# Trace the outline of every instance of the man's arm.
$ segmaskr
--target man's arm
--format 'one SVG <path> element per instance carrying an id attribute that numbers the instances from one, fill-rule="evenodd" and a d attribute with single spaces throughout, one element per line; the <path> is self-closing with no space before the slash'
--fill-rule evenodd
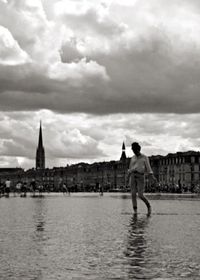
<path id="1" fill-rule="evenodd" d="M 153 173 L 153 171 L 151 167 L 150 162 L 148 157 L 146 157 L 145 160 L 146 170 L 151 181 L 152 179 L 154 182 L 158 182 L 157 181 Z"/>
<path id="2" fill-rule="evenodd" d="M 127 172 L 126 185 L 130 184 L 129 183 L 130 177 L 132 172 L 131 168 L 132 164 L 132 158 L 131 158 L 128 171 Z"/>
<path id="3" fill-rule="evenodd" d="M 131 173 L 130 168 L 127 173 L 126 184 L 127 186 L 129 184 L 129 180 L 130 180 Z"/>
<path id="4" fill-rule="evenodd" d="M 152 174 L 153 176 L 153 172 L 150 164 L 149 159 L 146 155 L 145 157 L 145 162 L 146 170 L 149 175 Z"/>

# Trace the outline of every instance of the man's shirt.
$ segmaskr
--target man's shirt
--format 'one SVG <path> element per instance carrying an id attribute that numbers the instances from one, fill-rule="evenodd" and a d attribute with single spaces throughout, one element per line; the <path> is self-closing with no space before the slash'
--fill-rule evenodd
<path id="1" fill-rule="evenodd" d="M 135 155 L 132 157 L 130 162 L 129 169 L 130 172 L 134 172 L 135 171 L 140 173 L 144 173 L 153 174 L 153 171 L 152 171 L 148 157 L 143 154 L 140 154 L 138 157 Z"/>

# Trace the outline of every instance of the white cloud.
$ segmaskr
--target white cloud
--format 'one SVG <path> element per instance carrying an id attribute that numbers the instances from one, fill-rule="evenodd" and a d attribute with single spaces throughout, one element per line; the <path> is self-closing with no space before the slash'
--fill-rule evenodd
<path id="1" fill-rule="evenodd" d="M 22 166 L 26 168 L 35 166 L 35 155 L 38 142 L 39 124 L 40 119 L 44 120 L 42 124 L 43 130 L 43 140 L 45 149 L 47 166 L 52 167 L 64 162 L 64 165 L 85 160 L 91 162 L 100 157 L 101 158 L 106 157 L 106 155 L 101 149 L 97 140 L 86 132 L 91 129 L 90 125 L 87 130 L 85 130 L 84 121 L 88 118 L 84 115 L 76 115 L 68 116 L 58 115 L 46 110 L 36 112 L 23 112 L 25 113 L 18 112 L 6 112 L 0 114 L 0 157 L 7 157 L 15 159 Z"/>
<path id="2" fill-rule="evenodd" d="M 130 147 L 132 142 L 137 141 L 142 144 L 142 151 L 149 156 L 158 154 L 165 155 L 172 152 L 191 150 L 199 150 L 200 144 L 199 114 L 187 115 L 165 114 L 129 114 L 125 115 L 121 114 L 105 116 L 97 116 L 82 114 L 73 114 L 67 115 L 59 114 L 46 110 L 35 112 L 6 112 L 0 114 L 0 157 L 5 159 L 5 166 L 13 166 L 12 161 L 25 168 L 30 168 L 35 166 L 35 160 L 36 148 L 38 143 L 39 121 L 42 120 L 43 136 L 43 140 L 46 156 L 46 163 L 47 167 L 60 166 L 84 161 L 89 163 L 99 161 L 119 160 L 121 153 L 122 142 L 125 141 L 127 156 L 131 156 L 132 152 Z"/>
<path id="3" fill-rule="evenodd" d="M 102 66 L 98 64 L 94 61 L 91 61 L 87 62 L 84 58 L 79 61 L 80 62 L 74 63 L 76 62 L 68 63 L 61 63 L 53 64 L 53 65 L 49 67 L 49 76 L 51 79 L 55 79 L 63 81 L 70 79 L 73 80 L 73 84 L 76 84 L 83 80 L 91 77 L 95 77 L 99 78 L 100 76 L 104 81 L 109 80 L 105 67 Z"/>
<path id="4" fill-rule="evenodd" d="M 0 168 L 13 167 L 20 167 L 20 164 L 18 160 L 17 159 L 17 158 L 5 156 L 0 156 Z"/>
<path id="5" fill-rule="evenodd" d="M 26 52 L 21 49 L 19 45 L 15 40 L 9 30 L 2 26 L 0 26 L 0 64 L 7 65 L 13 65 L 20 64 L 28 62 L 30 62 L 30 60 Z"/>

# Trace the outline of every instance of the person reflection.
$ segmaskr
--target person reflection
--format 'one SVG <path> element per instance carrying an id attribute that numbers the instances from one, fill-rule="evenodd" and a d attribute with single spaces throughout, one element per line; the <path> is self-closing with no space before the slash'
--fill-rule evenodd
<path id="1" fill-rule="evenodd" d="M 47 239 L 46 228 L 47 210 L 46 201 L 45 199 L 40 197 L 36 197 L 36 198 L 32 200 L 33 206 L 33 216 L 32 220 L 34 227 L 33 226 L 32 239 L 30 251 L 30 254 L 32 254 L 31 262 L 30 267 L 31 279 L 38 279 L 36 280 L 44 279 L 43 272 L 44 274 L 44 268 L 46 264 L 46 256 L 45 251 Z"/>
<path id="2" fill-rule="evenodd" d="M 147 227 L 149 220 L 148 216 L 138 217 L 137 214 L 134 214 L 131 219 L 130 221 L 128 234 L 126 251 L 124 253 L 126 258 L 127 258 L 129 269 L 129 273 L 131 277 L 142 276 L 140 277 L 144 276 L 142 271 L 144 270 L 145 262 L 145 254 L 147 246 L 145 238 L 145 228 Z"/>
<path id="3" fill-rule="evenodd" d="M 35 241 L 42 241 L 44 237 L 44 235 L 43 233 L 45 229 L 45 219 L 46 213 L 45 203 L 44 199 L 39 198 L 34 200 L 35 206 L 34 212 L 33 219 L 35 226 L 35 231 L 34 235 Z"/>

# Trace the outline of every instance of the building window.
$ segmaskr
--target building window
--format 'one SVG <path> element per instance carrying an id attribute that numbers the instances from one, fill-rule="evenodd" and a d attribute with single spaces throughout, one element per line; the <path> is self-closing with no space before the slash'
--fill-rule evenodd
<path id="1" fill-rule="evenodd" d="M 195 163 L 195 157 L 193 155 L 191 158 L 191 163 Z"/>

